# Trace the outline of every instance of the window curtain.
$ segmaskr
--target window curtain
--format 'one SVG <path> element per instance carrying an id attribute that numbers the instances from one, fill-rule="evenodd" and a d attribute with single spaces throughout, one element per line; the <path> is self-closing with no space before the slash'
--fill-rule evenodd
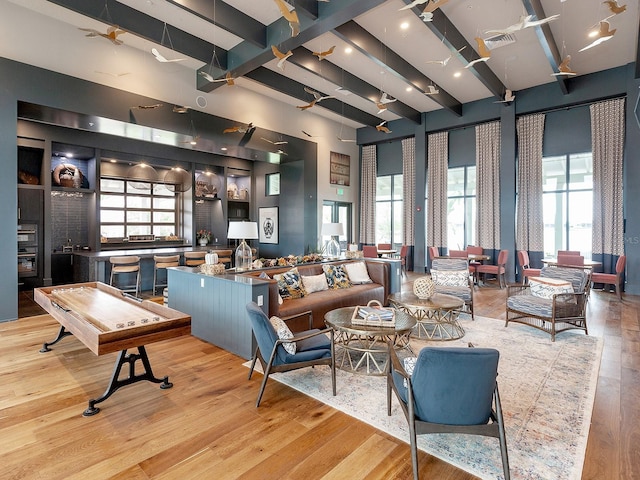
<path id="1" fill-rule="evenodd" d="M 360 224 L 360 243 L 364 245 L 375 245 L 375 215 L 377 162 L 376 157 L 376 145 L 368 145 L 362 147 L 361 195 Z"/>
<path id="2" fill-rule="evenodd" d="M 625 134 L 624 112 L 625 108 L 625 98 L 619 98 L 590 105 L 593 165 L 593 214 L 592 235 L 593 259 L 602 262 L 604 272 L 611 273 L 615 272 L 615 264 L 619 256 L 624 254 L 623 209 L 623 150 Z"/>
<path id="3" fill-rule="evenodd" d="M 518 118 L 516 126 L 518 142 L 517 203 L 516 226 L 516 249 L 528 251 L 532 268 L 542 268 L 541 260 L 544 252 L 543 196 L 542 175 L 543 141 L 545 114 L 533 114 Z"/>
<path id="4" fill-rule="evenodd" d="M 448 210 L 447 201 L 447 191 L 448 185 L 447 181 L 448 169 L 448 132 L 441 132 L 428 135 L 427 167 L 428 171 L 427 194 L 428 195 L 427 212 L 427 246 L 443 247 L 447 247 L 447 214 Z"/>
<path id="5" fill-rule="evenodd" d="M 415 137 L 402 139 L 403 169 L 403 244 L 409 246 L 414 246 L 414 233 L 415 229 L 414 222 L 415 200 Z"/>
<path id="6" fill-rule="evenodd" d="M 499 183 L 501 142 L 500 138 L 501 130 L 500 121 L 476 125 L 476 137 L 477 203 L 476 244 L 486 249 L 496 251 L 500 249 L 500 187 Z"/>

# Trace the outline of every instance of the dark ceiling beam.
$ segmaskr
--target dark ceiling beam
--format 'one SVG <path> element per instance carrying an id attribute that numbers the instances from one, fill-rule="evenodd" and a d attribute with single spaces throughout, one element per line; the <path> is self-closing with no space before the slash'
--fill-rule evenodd
<path id="1" fill-rule="evenodd" d="M 221 1 L 201 0 L 166 0 L 173 4 L 235 35 L 240 38 L 252 43 L 257 46 L 263 48 L 266 46 L 266 28 L 263 24 L 226 3 Z"/>
<path id="2" fill-rule="evenodd" d="M 471 45 L 442 11 L 439 7 L 433 13 L 433 17 L 432 21 L 424 22 L 436 37 L 443 39 L 443 43 L 448 47 L 452 54 L 458 58 L 464 65 L 479 57 L 476 51 L 476 45 Z M 502 99 L 507 88 L 486 64 L 486 62 L 478 62 L 467 69 L 495 96 Z M 424 4 L 411 9 L 418 17 L 424 11 Z M 407 4 L 411 3 L 411 0 L 402 0 Z M 467 47 L 460 52 L 463 47 Z"/>
<path id="3" fill-rule="evenodd" d="M 356 76 L 346 71 L 334 64 L 328 61 L 324 61 L 320 62 L 309 50 L 303 47 L 298 47 L 293 51 L 293 55 L 289 57 L 288 61 L 324 79 L 374 103 L 379 101 L 381 93 L 379 89 Z M 391 112 L 408 119 L 417 124 L 421 123 L 421 113 L 400 101 L 395 101 L 387 104 L 387 109 Z"/>
<path id="4" fill-rule="evenodd" d="M 245 77 L 257 82 L 286 95 L 300 100 L 300 105 L 307 104 L 314 98 L 303 90 L 305 85 L 282 75 L 264 67 L 259 67 L 246 74 Z M 379 124 L 382 121 L 377 117 L 354 107 L 343 102 L 338 99 L 326 99 L 315 105 L 312 109 L 320 108 L 324 108 L 344 117 L 364 125 L 374 126 Z M 332 92 L 319 92 L 324 96 Z"/>
<path id="5" fill-rule="evenodd" d="M 428 85 L 435 85 L 435 82 L 423 74 L 409 63 L 354 21 L 350 21 L 337 27 L 334 31 L 336 35 L 383 68 L 411 86 L 416 90 L 424 94 L 428 91 Z M 429 95 L 430 98 L 440 105 L 458 116 L 462 116 L 462 106 L 460 102 L 439 86 L 439 94 Z"/>
<path id="6" fill-rule="evenodd" d="M 172 48 L 176 52 L 201 61 L 208 64 L 211 60 L 212 54 L 215 48 L 218 60 L 223 66 L 227 61 L 227 51 L 212 44 L 114 0 L 47 0 L 52 3 L 69 9 L 106 24 L 117 25 L 122 29 L 157 44 Z M 165 31 L 165 25 L 171 39 L 171 46 L 163 42 L 163 35 Z M 120 37 L 126 45 L 126 36 Z"/>
<path id="7" fill-rule="evenodd" d="M 535 29 L 536 35 L 546 57 L 551 67 L 553 72 L 558 72 L 562 59 L 556 43 L 548 23 L 540 26 L 532 27 Z M 522 0 L 524 7 L 529 15 L 534 15 L 539 19 L 547 18 L 542 6 L 540 0 Z M 563 94 L 569 94 L 568 83 L 568 79 L 563 76 L 555 76 L 557 82 Z"/>
<path id="8" fill-rule="evenodd" d="M 342 0 L 325 3 L 318 10 L 318 17 L 314 18 L 306 8 L 296 9 L 300 22 L 300 34 L 292 38 L 288 22 L 282 17 L 277 20 L 267 27 L 267 47 L 259 48 L 249 42 L 244 41 L 229 50 L 227 66 L 221 68 L 215 67 L 209 71 L 209 65 L 199 69 L 210 74 L 215 78 L 222 78 L 228 70 L 235 77 L 243 76 L 273 59 L 271 45 L 275 45 L 283 52 L 293 50 L 307 42 L 321 35 L 383 3 L 386 0 Z M 197 89 L 202 91 L 210 92 L 222 86 L 223 82 L 207 82 L 201 75 L 197 75 L 198 79 Z M 311 8 L 309 1 L 303 3 L 302 7 Z"/>

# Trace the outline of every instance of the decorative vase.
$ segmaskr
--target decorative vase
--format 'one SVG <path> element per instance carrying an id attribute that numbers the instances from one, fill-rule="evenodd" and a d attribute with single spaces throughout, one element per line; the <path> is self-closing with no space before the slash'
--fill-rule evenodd
<path id="1" fill-rule="evenodd" d="M 203 238 L 202 238 L 198 240 L 200 246 L 206 246 L 208 243 L 207 239 Z"/>
<path id="2" fill-rule="evenodd" d="M 413 286 L 413 291 L 416 296 L 421 299 L 429 299 L 435 292 L 435 286 L 430 276 L 426 276 L 418 278 L 414 281 Z"/>

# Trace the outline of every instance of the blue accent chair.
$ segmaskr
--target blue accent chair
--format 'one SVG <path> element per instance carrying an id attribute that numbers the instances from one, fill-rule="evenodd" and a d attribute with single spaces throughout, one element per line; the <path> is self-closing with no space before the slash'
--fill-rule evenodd
<path id="1" fill-rule="evenodd" d="M 268 317 L 255 302 L 250 302 L 246 308 L 250 318 L 254 335 L 257 345 L 253 356 L 248 378 L 251 379 L 256 362 L 259 358 L 264 373 L 262 382 L 255 406 L 259 406 L 269 375 L 274 372 L 284 372 L 315 365 L 328 365 L 331 370 L 333 395 L 336 396 L 336 387 L 334 342 L 332 329 L 325 331 L 313 329 L 294 334 L 293 338 L 287 340 L 279 338 Z M 282 345 L 288 342 L 296 342 L 297 347 L 294 355 L 289 354 Z M 326 337 L 328 332 L 330 335 L 330 339 Z M 265 355 L 269 356 L 265 362 Z"/>
<path id="2" fill-rule="evenodd" d="M 496 378 L 500 352 L 492 348 L 426 347 L 419 352 L 413 372 L 409 376 L 391 344 L 389 348 L 391 361 L 387 376 L 387 399 L 388 415 L 391 415 L 392 390 L 395 394 L 409 424 L 411 453 L 414 479 L 419 480 L 417 435 L 440 433 L 461 433 L 495 437 L 499 439 L 504 476 L 505 480 L 510 480 L 510 474 L 506 437 L 500 400 Z"/>

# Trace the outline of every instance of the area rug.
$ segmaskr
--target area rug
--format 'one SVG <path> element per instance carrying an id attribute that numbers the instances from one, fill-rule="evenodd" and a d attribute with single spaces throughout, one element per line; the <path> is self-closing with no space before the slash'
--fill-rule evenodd
<path id="1" fill-rule="evenodd" d="M 469 317 L 461 316 L 461 322 L 467 334 L 461 339 L 447 342 L 430 342 L 412 339 L 411 344 L 415 354 L 424 346 L 467 346 L 470 341 L 477 347 L 490 347 L 500 350 L 499 374 L 498 381 L 503 408 L 512 479 L 580 479 L 588 435 L 603 344 L 602 339 L 570 331 L 559 334 L 553 343 L 548 334 L 525 326 L 512 324 L 505 328 L 504 321 L 480 317 L 472 322 Z M 392 415 L 386 416 L 386 378 L 360 375 L 337 370 L 337 397 L 331 395 L 330 376 L 325 368 L 306 369 L 271 375 L 274 379 L 402 440 L 408 442 L 408 426 L 397 400 L 393 396 Z M 439 434 L 418 436 L 418 444 L 420 449 L 481 478 L 492 479 L 503 477 L 498 439 L 466 435 Z"/>

